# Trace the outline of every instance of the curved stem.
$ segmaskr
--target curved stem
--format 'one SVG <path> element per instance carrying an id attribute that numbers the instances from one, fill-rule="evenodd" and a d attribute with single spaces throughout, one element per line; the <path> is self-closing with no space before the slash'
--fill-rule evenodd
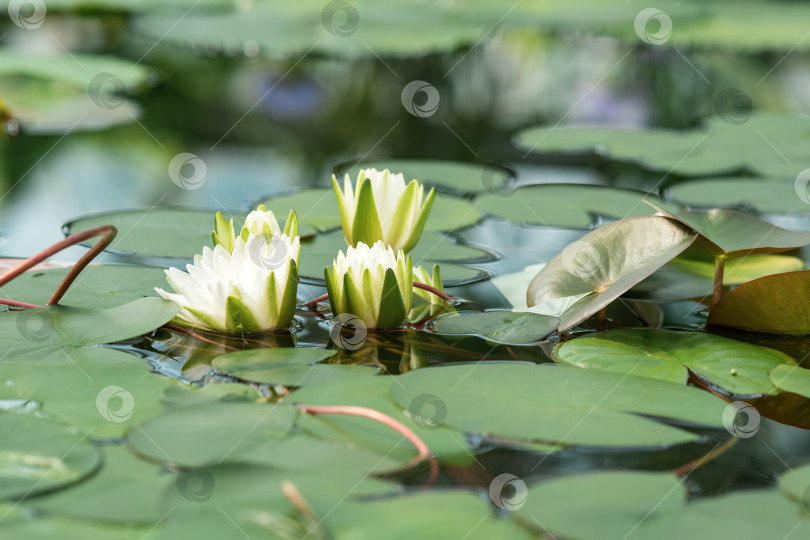
<path id="1" fill-rule="evenodd" d="M 698 468 L 720 456 L 736 444 L 740 440 L 736 437 L 733 437 L 712 449 L 709 453 L 699 458 L 681 466 L 672 471 L 676 477 L 681 477 L 689 474 Z"/>
<path id="2" fill-rule="evenodd" d="M 417 450 L 419 454 L 408 466 L 413 466 L 424 461 L 430 461 L 430 474 L 428 482 L 432 484 L 438 475 L 438 464 L 433 454 L 424 441 L 409 428 L 395 419 L 385 414 L 370 408 L 355 406 L 314 406 L 299 403 L 295 404 L 307 414 L 329 414 L 350 415 L 368 418 L 387 425 L 405 437 Z"/>
<path id="3" fill-rule="evenodd" d="M 24 302 L 20 302 L 8 299 L 0 299 L 0 304 L 14 307 L 29 308 L 37 308 L 42 307 L 39 305 L 26 303 Z"/>
<path id="4" fill-rule="evenodd" d="M 309 301 L 301 305 L 306 308 L 307 308 L 315 305 L 320 302 L 327 300 L 329 297 L 328 293 L 327 293 Z"/>
<path id="5" fill-rule="evenodd" d="M 111 225 L 105 225 L 72 235 L 25 260 L 19 265 L 0 276 L 0 287 L 6 284 L 28 270 L 55 254 L 78 243 L 97 236 L 104 236 L 96 244 L 75 263 L 46 304 L 47 305 L 58 303 L 81 271 L 102 251 L 110 244 L 117 234 L 117 229 Z"/>
<path id="6" fill-rule="evenodd" d="M 450 302 L 453 300 L 450 296 L 434 287 L 420 282 L 414 281 L 413 284 L 414 287 L 427 291 L 439 297 L 448 302 Z"/>

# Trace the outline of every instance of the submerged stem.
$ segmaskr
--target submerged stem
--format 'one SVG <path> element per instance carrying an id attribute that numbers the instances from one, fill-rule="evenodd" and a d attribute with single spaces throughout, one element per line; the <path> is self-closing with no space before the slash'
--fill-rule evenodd
<path id="1" fill-rule="evenodd" d="M 314 406 L 298 403 L 296 405 L 308 414 L 331 414 L 359 416 L 374 420 L 390 427 L 405 437 L 417 450 L 419 454 L 408 466 L 413 466 L 424 461 L 430 461 L 430 475 L 427 483 L 433 484 L 438 474 L 438 464 L 433 454 L 424 441 L 409 428 L 395 419 L 385 414 L 370 408 L 357 406 Z"/>

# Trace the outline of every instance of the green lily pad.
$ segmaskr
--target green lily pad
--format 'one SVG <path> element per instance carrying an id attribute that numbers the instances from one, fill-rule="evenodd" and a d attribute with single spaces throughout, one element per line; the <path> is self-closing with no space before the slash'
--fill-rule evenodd
<path id="1" fill-rule="evenodd" d="M 672 474 L 662 473 L 623 471 L 605 471 L 592 473 L 569 475 L 551 479 L 532 486 L 528 489 L 524 505 L 516 510 L 517 515 L 527 519 L 531 522 L 537 521 L 548 531 L 559 537 L 592 540 L 631 538 L 641 522 L 680 511 L 684 506 L 687 493 L 685 484 Z"/>
<path id="2" fill-rule="evenodd" d="M 680 512 L 656 515 L 654 519 L 645 520 L 634 532 L 633 536 L 640 538 L 652 538 L 663 540 L 681 540 L 685 538 L 700 538 L 720 536 L 737 540 L 759 540 L 763 538 L 802 538 L 810 536 L 810 523 L 802 515 L 801 508 L 774 490 L 760 490 L 744 491 L 717 497 L 701 499 L 690 503 Z"/>
<path id="3" fill-rule="evenodd" d="M 83 270 L 60 302 L 72 306 L 90 308 L 107 308 L 121 305 L 145 296 L 155 296 L 155 286 L 165 286 L 165 274 L 162 269 L 145 267 L 108 265 L 90 265 Z M 0 293 L 3 297 L 34 304 L 44 305 L 71 268 L 56 268 L 46 270 L 26 272 L 0 288 Z"/>
<path id="4" fill-rule="evenodd" d="M 803 335 L 810 334 L 810 307 L 806 300 L 810 291 L 810 271 L 798 271 L 766 276 L 743 284 L 724 295 L 718 303 L 711 309 L 707 323 L 711 326 L 719 326 L 743 329 L 751 331 L 778 334 Z"/>
<path id="5" fill-rule="evenodd" d="M 724 275 L 723 282 L 727 285 L 736 285 L 769 275 L 800 270 L 804 268 L 804 263 L 800 258 L 786 255 L 757 254 L 727 261 L 724 266 Z M 682 255 L 673 259 L 669 264 L 675 267 L 713 280 L 715 271 L 714 260 L 689 258 Z"/>
<path id="6" fill-rule="evenodd" d="M 19 358 L 12 353 L 0 362 L 0 399 L 33 400 L 40 403 L 42 413 L 74 425 L 93 439 L 121 437 L 133 426 L 161 412 L 160 398 L 166 388 L 175 384 L 167 378 L 150 374 L 149 365 L 136 356 L 107 348 L 84 347 L 76 349 L 60 349 L 33 359 L 30 354 Z"/>
<path id="7" fill-rule="evenodd" d="M 336 354 L 335 350 L 310 348 L 276 347 L 234 352 L 219 356 L 213 362 L 213 366 L 226 374 L 248 381 L 267 384 L 278 384 L 292 386 L 303 386 L 325 381 L 338 380 L 360 376 L 377 375 L 380 366 L 326 364 L 318 363 Z"/>
<path id="8" fill-rule="evenodd" d="M 649 215 L 655 213 L 642 201 L 647 200 L 658 205 L 665 204 L 656 197 L 645 192 L 597 185 L 575 184 L 543 184 L 521 187 L 510 192 L 490 193 L 480 195 L 476 200 L 479 209 L 486 213 L 516 222 L 554 227 L 587 228 L 593 224 L 596 216 L 618 219 L 629 217 Z"/>
<path id="9" fill-rule="evenodd" d="M 247 453 L 271 440 L 281 439 L 289 435 L 298 413 L 294 407 L 285 405 L 215 402 L 198 406 L 175 409 L 136 426 L 127 436 L 127 443 L 135 453 L 157 462 L 200 467 L 217 463 L 238 461 Z"/>
<path id="10" fill-rule="evenodd" d="M 287 215 L 291 209 L 296 211 L 300 222 L 321 231 L 328 231 L 341 226 L 340 214 L 335 194 L 332 188 L 314 188 L 300 190 L 292 193 L 270 197 L 262 202 L 268 210 L 272 210 L 277 215 Z M 463 228 L 476 223 L 481 217 L 480 211 L 466 199 L 441 194 L 437 194 L 424 229 L 425 233 L 440 231 L 447 232 Z M 424 242 L 424 236 L 420 243 Z"/>
<path id="11" fill-rule="evenodd" d="M 796 365 L 790 365 L 784 364 L 774 367 L 769 373 L 769 377 L 771 381 L 779 390 L 794 393 L 805 397 L 810 398 L 810 370 Z M 810 480 L 807 485 L 810 486 Z M 810 499 L 807 503 L 810 504 Z"/>
<path id="12" fill-rule="evenodd" d="M 505 168 L 497 166 L 453 161 L 390 159 L 388 160 L 376 160 L 354 163 L 349 166 L 338 166 L 335 171 L 335 175 L 340 179 L 347 173 L 352 178 L 356 178 L 362 169 L 373 168 L 380 170 L 388 169 L 392 172 L 404 174 L 406 182 L 415 179 L 430 186 L 434 186 L 465 194 L 486 191 L 500 191 L 508 189 L 514 178 L 514 173 Z"/>
<path id="13" fill-rule="evenodd" d="M 525 345 L 541 341 L 556 331 L 559 320 L 555 317 L 529 312 L 497 311 L 490 312 L 454 314 L 439 318 L 431 328 L 437 333 L 445 335 L 464 336 L 477 336 L 492 342 L 502 344 Z"/>
<path id="14" fill-rule="evenodd" d="M 189 386 L 173 385 L 166 388 L 161 399 L 161 403 L 166 411 L 189 406 L 195 406 L 215 402 L 256 402 L 261 396 L 256 388 L 244 384 L 234 383 L 223 383 L 213 384 L 209 383 L 203 386 Z"/>
<path id="15" fill-rule="evenodd" d="M 60 133 L 77 130 L 95 130 L 105 128 L 111 125 L 130 122 L 138 116 L 139 108 L 124 96 L 131 95 L 147 85 L 149 71 L 146 67 L 117 58 L 75 53 L 45 55 L 7 49 L 0 52 L 0 85 L 3 89 L 2 100 L 10 115 L 19 121 L 26 131 L 34 133 Z"/>
<path id="16" fill-rule="evenodd" d="M 640 414 L 704 425 L 720 425 L 724 402 L 698 389 L 642 377 L 614 374 L 552 365 L 490 364 L 479 363 L 420 369 L 399 376 L 390 389 L 392 398 L 415 418 L 438 425 L 447 425 L 468 433 L 479 433 L 532 441 L 557 443 L 564 446 L 577 445 L 619 447 L 643 447 L 678 444 L 697 440 L 695 435 L 636 415 Z M 513 414 L 516 410 L 531 411 L 531 414 Z"/>
<path id="17" fill-rule="evenodd" d="M 131 523 L 157 523 L 164 513 L 160 510 L 159 499 L 166 486 L 176 479 L 156 465 L 138 459 L 125 447 L 102 447 L 103 465 L 100 471 L 87 480 L 70 489 L 62 490 L 30 500 L 26 506 L 61 516 L 92 520 Z"/>
<path id="18" fill-rule="evenodd" d="M 178 208 L 158 207 L 150 209 L 117 211 L 83 217 L 68 223 L 64 227 L 67 234 L 73 234 L 104 225 L 115 225 L 119 234 L 106 250 L 114 252 L 167 258 L 192 259 L 195 254 L 201 253 L 203 246 L 212 246 L 211 233 L 214 227 L 214 212 L 205 210 L 194 210 Z M 246 214 L 232 215 L 235 223 L 240 223 L 244 221 Z M 89 246 L 98 241 L 94 239 L 82 244 Z"/>
<path id="19" fill-rule="evenodd" d="M 580 323 L 610 303 L 691 245 L 697 236 L 693 231 L 673 220 L 659 216 L 646 216 L 625 219 L 609 224 L 589 233 L 567 247 L 550 261 L 533 279 L 526 294 L 529 308 L 556 299 L 590 293 L 564 312 L 560 319 L 559 330 L 564 331 Z"/>
<path id="20" fill-rule="evenodd" d="M 141 335 L 166 323 L 180 310 L 177 304 L 155 297 L 148 297 L 111 308 L 99 309 L 54 305 L 20 311 L 0 313 L 0 348 L 13 350 L 10 357 L 15 359 L 30 358 L 34 360 L 45 357 L 58 348 L 66 349 L 118 341 Z"/>
<path id="21" fill-rule="evenodd" d="M 768 377 L 769 370 L 783 364 L 794 365 L 796 361 L 782 352 L 710 334 L 646 329 L 626 329 L 601 332 L 568 341 L 556 347 L 553 353 L 554 361 L 569 365 L 648 377 L 677 383 L 686 384 L 689 369 L 702 378 L 732 394 L 742 395 L 761 394 L 773 391 L 773 385 Z"/>
<path id="22" fill-rule="evenodd" d="M 675 184 L 667 190 L 668 198 L 679 203 L 696 207 L 713 208 L 743 206 L 754 209 L 762 213 L 778 213 L 807 212 L 810 208 L 807 203 L 798 196 L 795 181 L 781 178 L 724 177 L 722 178 L 703 179 Z"/>
<path id="23" fill-rule="evenodd" d="M 46 419 L 0 412 L 0 427 L 5 435 L 0 442 L 0 499 L 12 499 L 25 498 L 78 482 L 94 472 L 101 463 L 101 454 L 97 448 L 93 447 L 88 439 L 67 426 Z"/>
<path id="24" fill-rule="evenodd" d="M 394 404 L 389 397 L 389 390 L 395 382 L 392 377 L 367 377 L 333 381 L 309 386 L 295 390 L 287 399 L 309 405 L 345 405 L 367 407 L 383 413 L 404 424 L 421 438 L 441 462 L 456 465 L 468 465 L 472 460 L 470 446 L 464 435 L 454 430 L 438 427 L 425 422 L 416 421 L 405 411 Z M 411 444 L 391 428 L 369 419 L 342 415 L 304 415 L 299 421 L 300 428 L 320 438 L 343 442 L 406 462 L 414 458 L 416 453 Z"/>
<path id="25" fill-rule="evenodd" d="M 17 540 L 46 540 L 57 537 L 61 540 L 142 540 L 153 532 L 158 530 L 153 525 L 141 526 L 114 524 L 106 524 L 88 520 L 80 520 L 54 517 L 35 514 L 19 506 L 12 507 L 7 510 L 0 505 L 0 514 L 5 516 L 0 525 L 0 533 L 5 538 L 13 538 Z"/>
<path id="26" fill-rule="evenodd" d="M 496 518 L 487 502 L 473 493 L 455 491 L 414 493 L 367 503 L 349 503 L 339 505 L 331 515 L 327 516 L 326 522 L 336 537 L 369 540 L 379 538 L 380 531 L 396 531 L 401 538 L 463 538 L 471 540 L 486 540 L 494 538 L 527 539 L 535 537 L 508 518 Z"/>
<path id="27" fill-rule="evenodd" d="M 810 488 L 810 464 L 803 464 L 803 465 L 789 469 L 779 476 L 778 483 L 779 490 L 791 500 L 803 506 L 805 510 L 810 510 L 807 505 L 810 505 L 810 491 L 807 490 Z"/>
<path id="28" fill-rule="evenodd" d="M 698 232 L 716 255 L 730 258 L 753 254 L 774 253 L 790 250 L 810 244 L 810 233 L 783 229 L 754 216 L 730 209 L 695 210 L 673 213 L 660 209 L 666 216 L 679 221 Z"/>

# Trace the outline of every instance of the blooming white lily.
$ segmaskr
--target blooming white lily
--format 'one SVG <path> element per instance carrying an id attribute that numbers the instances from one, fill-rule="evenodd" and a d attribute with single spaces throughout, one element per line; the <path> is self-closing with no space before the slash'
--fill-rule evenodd
<path id="1" fill-rule="evenodd" d="M 183 308 L 174 319 L 178 324 L 232 332 L 256 332 L 289 326 L 295 313 L 300 243 L 298 236 L 291 238 L 285 234 L 275 236 L 269 241 L 265 236 L 249 233 L 245 239 L 241 236 L 234 238 L 230 251 L 220 242 L 214 248 L 204 247 L 201 255 L 195 255 L 194 264 L 186 265 L 187 273 L 174 267 L 166 270 L 167 280 L 176 293 L 171 293 L 159 288 L 155 290 L 164 298 L 175 302 Z M 225 233 L 221 238 L 230 239 Z"/>
<path id="2" fill-rule="evenodd" d="M 281 229 L 272 211 L 267 211 L 265 205 L 259 205 L 256 210 L 249 213 L 241 230 L 239 236 L 246 241 L 249 235 L 262 236 L 269 242 L 271 238 L 280 236 L 284 234 L 291 238 L 298 237 L 298 225 L 296 213 L 291 210 L 283 231 Z M 212 234 L 214 246 L 221 245 L 230 252 L 232 252 L 236 237 L 233 224 L 233 219 L 226 221 L 222 213 L 218 211 L 215 217 L 215 229 Z"/>
<path id="3" fill-rule="evenodd" d="M 413 275 L 411 258 L 405 256 L 402 250 L 395 252 L 390 246 L 386 246 L 382 241 L 378 241 L 371 247 L 362 242 L 348 248 L 345 254 L 341 251 L 334 260 L 331 268 L 327 267 L 325 271 L 326 284 L 332 311 L 335 316 L 345 313 L 353 314 L 364 322 L 367 328 L 381 328 L 399 325 L 404 322 L 411 307 L 413 296 Z"/>
<path id="4" fill-rule="evenodd" d="M 406 185 L 403 174 L 392 174 L 388 169 L 381 171 L 372 168 L 360 170 L 355 187 L 347 173 L 342 191 L 335 176 L 332 177 L 333 188 L 337 198 L 345 239 L 351 247 L 361 242 L 370 245 L 382 240 L 388 246 L 408 252 L 416 245 L 422 233 L 435 197 L 435 190 L 431 189 L 425 198 L 424 193 L 424 186 L 414 179 Z"/>

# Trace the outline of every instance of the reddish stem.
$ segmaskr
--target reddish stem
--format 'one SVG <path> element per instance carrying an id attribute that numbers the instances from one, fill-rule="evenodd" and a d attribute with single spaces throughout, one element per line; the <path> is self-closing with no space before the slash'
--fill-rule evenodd
<path id="1" fill-rule="evenodd" d="M 420 282 L 414 281 L 413 286 L 431 293 L 438 296 L 444 300 L 449 302 L 453 301 L 452 297 L 432 286 Z M 329 297 L 328 293 L 302 304 L 302 307 L 310 307 L 320 302 L 327 300 Z"/>
<path id="2" fill-rule="evenodd" d="M 39 305 L 20 302 L 8 299 L 0 299 L 0 304 L 4 305 L 8 305 L 13 307 L 30 308 L 37 308 L 42 307 Z"/>
<path id="3" fill-rule="evenodd" d="M 432 484 L 438 475 L 438 464 L 433 454 L 424 441 L 409 428 L 395 419 L 385 414 L 370 408 L 355 406 L 314 406 L 297 403 L 296 405 L 308 414 L 329 414 L 350 415 L 368 418 L 379 422 L 392 428 L 409 440 L 417 450 L 419 454 L 408 466 L 413 466 L 424 461 L 430 461 L 430 475 L 427 483 Z"/>
<path id="4" fill-rule="evenodd" d="M 99 236 L 104 236 L 98 242 L 75 263 L 46 304 L 49 305 L 58 303 L 81 271 L 102 251 L 110 244 L 117 234 L 117 229 L 111 225 L 105 225 L 72 235 L 40 252 L 24 261 L 19 265 L 0 276 L 0 287 L 6 284 L 31 268 L 57 253 L 80 242 Z"/>

